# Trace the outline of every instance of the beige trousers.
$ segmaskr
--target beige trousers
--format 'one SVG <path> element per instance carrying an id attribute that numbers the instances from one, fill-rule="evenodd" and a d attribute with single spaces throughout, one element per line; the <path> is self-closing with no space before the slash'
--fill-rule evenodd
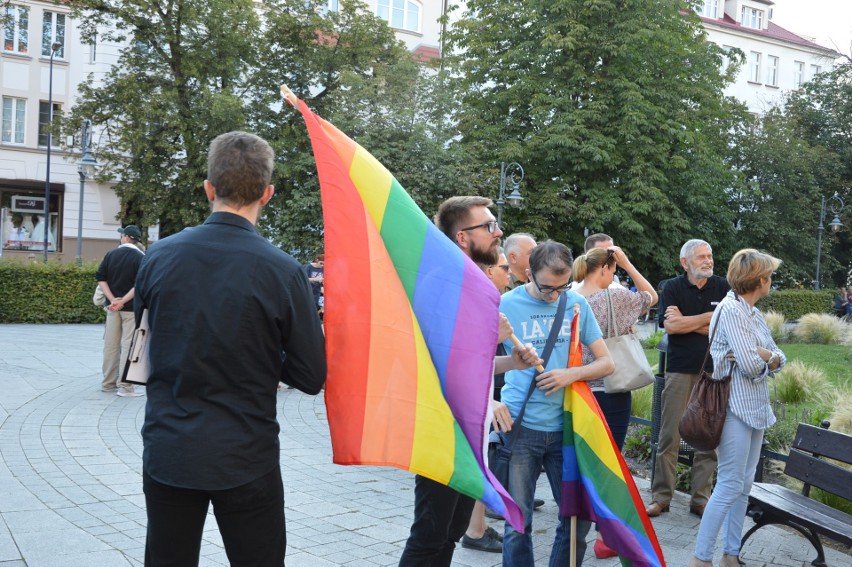
<path id="1" fill-rule="evenodd" d="M 126 360 L 129 350 L 133 332 L 135 328 L 135 320 L 133 311 L 107 311 L 104 337 L 103 360 L 102 366 L 103 378 L 101 389 L 105 391 L 113 391 L 120 387 L 124 389 L 133 389 L 131 384 L 119 384 L 124 361 Z"/>
<path id="2" fill-rule="evenodd" d="M 681 438 L 678 429 L 679 422 L 688 402 L 691 391 L 698 378 L 698 374 L 667 372 L 665 385 L 661 397 L 661 421 L 652 489 L 652 500 L 665 505 L 671 501 L 676 483 L 676 467 Z M 691 506 L 705 505 L 709 499 L 713 474 L 717 464 L 717 456 L 715 451 L 695 451 L 691 474 L 692 484 Z"/>

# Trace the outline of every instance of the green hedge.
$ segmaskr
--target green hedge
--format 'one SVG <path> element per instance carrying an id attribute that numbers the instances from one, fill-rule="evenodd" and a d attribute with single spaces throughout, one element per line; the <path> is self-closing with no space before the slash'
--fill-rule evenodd
<path id="1" fill-rule="evenodd" d="M 833 300 L 837 290 L 784 290 L 774 291 L 759 301 L 756 306 L 761 312 L 774 311 L 782 313 L 788 321 L 796 321 L 802 316 L 809 313 L 833 313 Z"/>
<path id="2" fill-rule="evenodd" d="M 103 310 L 94 306 L 92 299 L 96 284 L 95 273 L 97 268 L 97 264 L 85 264 L 81 266 L 51 262 L 28 262 L 16 260 L 0 259 L 0 323 L 96 323 L 104 321 L 105 315 Z"/>

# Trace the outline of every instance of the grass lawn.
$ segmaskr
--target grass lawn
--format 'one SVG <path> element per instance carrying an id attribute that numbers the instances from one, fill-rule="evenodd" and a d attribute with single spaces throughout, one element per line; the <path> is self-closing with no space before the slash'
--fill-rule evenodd
<path id="1" fill-rule="evenodd" d="M 779 345 L 789 360 L 798 360 L 811 366 L 817 367 L 823 370 L 829 382 L 837 386 L 852 383 L 852 351 L 848 346 L 836 345 L 820 345 L 797 343 L 784 343 Z"/>
<path id="2" fill-rule="evenodd" d="M 817 367 L 823 370 L 829 382 L 837 386 L 852 383 L 852 350 L 849 346 L 837 345 L 821 345 L 798 343 L 784 343 L 779 345 L 787 357 L 788 361 L 798 360 L 811 366 Z M 659 360 L 659 352 L 655 349 L 646 349 L 645 354 L 652 368 L 656 373 Z"/>

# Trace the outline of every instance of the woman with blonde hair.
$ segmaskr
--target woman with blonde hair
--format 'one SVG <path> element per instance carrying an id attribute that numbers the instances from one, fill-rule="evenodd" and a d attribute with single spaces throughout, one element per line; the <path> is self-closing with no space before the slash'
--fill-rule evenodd
<path id="1" fill-rule="evenodd" d="M 593 248 L 574 261 L 574 280 L 580 283 L 573 290 L 586 298 L 599 325 L 604 337 L 619 336 L 632 332 L 632 328 L 641 314 L 645 313 L 658 299 L 655 289 L 633 265 L 620 247 L 612 246 L 608 248 Z M 630 419 L 632 404 L 631 392 L 607 394 L 604 390 L 604 379 L 589 381 L 590 387 L 603 413 L 618 448 L 622 449 Z M 624 268 L 638 290 L 633 292 L 621 286 L 611 286 L 616 267 Z M 599 532 L 594 547 L 595 556 L 599 558 L 613 557 L 617 554 L 603 542 Z M 583 363 L 588 364 L 594 359 L 590 352 L 583 351 Z M 608 302 L 612 303 L 614 320 L 610 322 Z"/>
<path id="2" fill-rule="evenodd" d="M 739 551 L 749 494 L 759 459 L 765 429 L 776 422 L 769 400 L 767 378 L 780 370 L 786 361 L 785 355 L 775 344 L 763 316 L 755 306 L 756 302 L 770 292 L 775 269 L 782 263 L 779 259 L 754 249 L 743 249 L 736 253 L 729 263 L 727 277 L 731 289 L 715 310 L 710 323 L 711 336 L 710 353 L 714 362 L 713 376 L 721 377 L 731 373 L 731 388 L 726 418 L 718 451 L 718 468 L 716 485 L 704 512 L 698 532 L 694 555 L 687 567 L 711 567 L 717 536 L 724 526 L 722 567 L 739 567 Z"/>

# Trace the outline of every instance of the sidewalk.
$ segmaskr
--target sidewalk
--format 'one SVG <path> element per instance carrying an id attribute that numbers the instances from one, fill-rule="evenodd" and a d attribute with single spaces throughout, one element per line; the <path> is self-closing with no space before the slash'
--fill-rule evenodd
<path id="1" fill-rule="evenodd" d="M 143 562 L 146 520 L 141 479 L 141 429 L 146 398 L 122 398 L 99 391 L 103 327 L 95 325 L 0 325 L 0 567 L 89 567 L 140 566 Z M 413 474 L 395 469 L 372 467 L 343 467 L 332 464 L 323 398 L 288 389 L 278 394 L 288 542 L 287 567 L 361 566 L 396 565 L 409 530 L 413 512 Z M 799 567 L 816 557 L 809 543 L 798 535 L 768 526 L 751 538 L 741 557 L 749 567 L 772 566 Z M 653 520 L 668 566 L 685 567 L 692 550 L 699 520 L 688 513 L 687 497 L 677 494 L 671 512 Z M 548 502 L 534 518 L 537 565 L 546 565 L 558 512 L 542 480 L 537 494 Z M 201 565 L 228 565 L 212 513 L 206 524 Z M 472 551 L 458 547 L 454 566 L 489 567 L 500 565 L 500 555 Z M 852 567 L 852 557 L 827 548 L 827 562 L 832 567 Z M 619 561 L 594 559 L 590 545 L 584 566 L 617 567 Z M 638 478 L 637 484 L 647 500 L 648 482 Z M 488 521 L 500 530 L 500 522 Z"/>

